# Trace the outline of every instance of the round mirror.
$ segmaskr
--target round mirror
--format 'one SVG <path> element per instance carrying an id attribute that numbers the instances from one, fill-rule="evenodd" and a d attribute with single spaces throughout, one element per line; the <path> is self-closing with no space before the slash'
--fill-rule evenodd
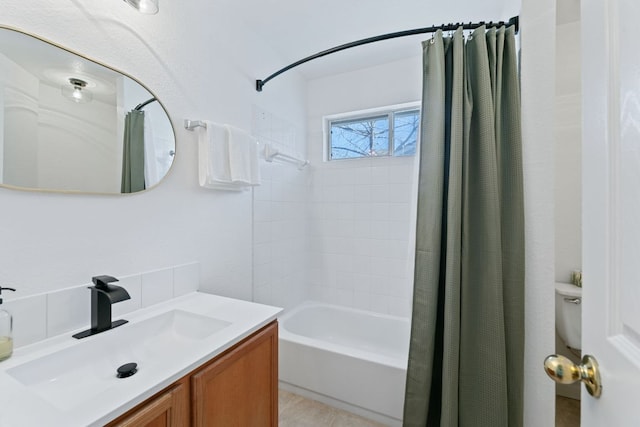
<path id="1" fill-rule="evenodd" d="M 175 140 L 174 131 L 167 113 L 153 94 L 140 83 L 122 73 L 52 43 L 10 28 L 0 27 L 0 185 L 18 189 L 97 193 L 133 193 L 153 187 L 166 175 L 172 164 L 175 153 Z"/>

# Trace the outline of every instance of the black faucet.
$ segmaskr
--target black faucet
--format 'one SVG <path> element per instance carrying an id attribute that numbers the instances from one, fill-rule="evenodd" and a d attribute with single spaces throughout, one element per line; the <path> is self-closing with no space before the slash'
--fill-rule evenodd
<path id="1" fill-rule="evenodd" d="M 79 339 L 100 333 L 109 330 L 127 323 L 127 320 L 117 320 L 112 322 L 112 304 L 130 299 L 130 296 L 126 290 L 120 286 L 108 284 L 119 280 L 114 277 L 104 275 L 91 278 L 95 286 L 88 287 L 91 291 L 91 328 L 73 335 L 73 337 Z"/>

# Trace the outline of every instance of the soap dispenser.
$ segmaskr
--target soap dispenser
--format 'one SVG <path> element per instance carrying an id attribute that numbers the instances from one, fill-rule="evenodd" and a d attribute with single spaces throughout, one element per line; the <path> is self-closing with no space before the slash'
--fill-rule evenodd
<path id="1" fill-rule="evenodd" d="M 7 359 L 12 355 L 13 350 L 12 327 L 12 317 L 10 313 L 0 308 L 0 361 Z M 15 288 L 4 287 L 0 287 L 0 305 L 2 304 L 2 300 L 1 296 L 2 290 L 6 290 L 15 291 Z"/>

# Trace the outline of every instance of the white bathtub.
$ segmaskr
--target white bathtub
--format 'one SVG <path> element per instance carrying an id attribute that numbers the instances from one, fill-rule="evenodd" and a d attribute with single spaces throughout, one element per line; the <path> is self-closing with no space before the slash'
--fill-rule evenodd
<path id="1" fill-rule="evenodd" d="M 410 320 L 359 310 L 317 303 L 307 302 L 287 312 L 280 318 L 279 343 L 279 367 L 280 387 L 304 395 L 390 425 L 401 425 L 409 344 Z"/>

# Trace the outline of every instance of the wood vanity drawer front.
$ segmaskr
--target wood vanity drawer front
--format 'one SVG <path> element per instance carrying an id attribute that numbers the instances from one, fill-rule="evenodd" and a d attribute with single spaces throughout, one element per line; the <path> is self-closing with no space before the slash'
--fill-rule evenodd
<path id="1" fill-rule="evenodd" d="M 199 427 L 276 427 L 278 422 L 278 374 L 277 370 L 278 346 L 277 323 L 275 321 L 243 342 L 232 348 L 206 366 L 197 371 L 191 378 L 192 413 L 193 425 Z"/>
<path id="2" fill-rule="evenodd" d="M 110 427 L 186 427 L 189 423 L 189 412 L 188 407 L 187 386 L 183 380 L 168 390 L 137 407 L 132 411 L 123 417 L 108 425 Z"/>

